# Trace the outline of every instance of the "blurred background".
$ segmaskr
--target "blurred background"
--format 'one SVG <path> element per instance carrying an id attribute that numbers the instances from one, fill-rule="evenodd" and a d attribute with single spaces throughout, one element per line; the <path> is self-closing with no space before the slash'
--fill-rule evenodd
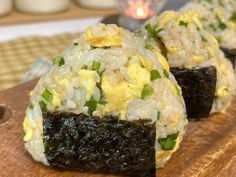
<path id="1" fill-rule="evenodd" d="M 0 0 L 0 91 L 6 89 L 10 88 L 38 77 L 47 71 L 51 66 L 51 60 L 61 53 L 64 48 L 72 43 L 73 39 L 78 38 L 81 32 L 85 30 L 89 26 L 94 25 L 100 22 L 115 23 L 128 29 L 135 30 L 148 19 L 164 10 L 178 9 L 189 0 L 101 0 L 16 0 Z"/>

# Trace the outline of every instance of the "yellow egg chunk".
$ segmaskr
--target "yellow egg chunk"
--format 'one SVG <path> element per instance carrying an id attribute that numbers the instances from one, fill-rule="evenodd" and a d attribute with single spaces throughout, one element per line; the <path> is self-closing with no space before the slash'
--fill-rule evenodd
<path id="1" fill-rule="evenodd" d="M 94 32 L 93 28 L 91 27 L 88 28 L 85 33 L 86 39 L 91 46 L 96 47 L 100 47 L 100 48 L 104 47 L 108 47 L 117 46 L 115 47 L 121 46 L 122 42 L 121 38 L 122 34 L 122 29 L 118 27 L 114 26 L 113 28 L 113 26 L 111 27 L 114 33 L 115 34 L 111 34 L 107 32 L 111 29 L 104 28 L 101 35 L 97 34 L 99 33 Z"/>
<path id="2" fill-rule="evenodd" d="M 226 87 L 222 86 L 224 87 L 219 88 L 216 92 L 216 96 L 221 97 L 225 97 L 229 94 Z"/>
<path id="3" fill-rule="evenodd" d="M 192 61 L 193 60 L 197 63 L 202 63 L 204 61 L 204 57 L 200 55 L 195 55 L 192 57 Z"/>
<path id="4" fill-rule="evenodd" d="M 166 57 L 162 57 L 164 56 L 159 52 L 155 50 L 154 51 L 154 52 L 157 56 L 160 62 L 166 71 L 167 69 L 168 73 L 170 71 L 170 67 L 169 64 L 165 58 Z"/>
<path id="5" fill-rule="evenodd" d="M 86 96 L 86 100 L 89 100 L 93 94 L 94 90 L 96 86 L 96 73 L 97 75 L 96 71 L 86 70 L 87 69 L 82 69 L 78 72 L 79 80 L 79 86 L 85 88 L 87 93 Z"/>
<path id="6" fill-rule="evenodd" d="M 168 20 L 174 19 L 172 18 L 176 16 L 176 13 L 173 11 L 169 11 L 165 13 L 165 14 L 159 23 L 158 26 L 157 30 L 162 28 L 170 21 Z"/>
<path id="7" fill-rule="evenodd" d="M 136 98 L 140 98 L 144 86 L 150 84 L 151 82 L 150 77 L 150 73 L 147 69 L 143 68 L 138 64 L 131 64 L 127 67 L 127 71 L 131 81 L 130 83 L 124 80 L 119 81 L 115 84 L 111 83 L 107 77 L 105 76 L 102 77 L 102 84 L 101 86 L 104 92 L 105 99 L 107 100 L 108 104 L 105 105 L 103 109 L 104 112 L 110 112 L 113 110 L 118 110 L 122 119 L 124 119 L 127 111 L 127 104 L 131 101 Z"/>
<path id="8" fill-rule="evenodd" d="M 56 92 L 57 91 L 53 91 L 53 95 L 52 102 L 53 106 L 57 107 L 61 106 L 61 95 Z"/>
<path id="9" fill-rule="evenodd" d="M 23 129 L 24 127 L 25 134 L 23 139 L 25 140 L 23 141 L 28 141 L 32 139 L 34 130 L 34 128 L 32 128 L 29 122 L 27 117 L 25 117 L 23 124 Z"/>

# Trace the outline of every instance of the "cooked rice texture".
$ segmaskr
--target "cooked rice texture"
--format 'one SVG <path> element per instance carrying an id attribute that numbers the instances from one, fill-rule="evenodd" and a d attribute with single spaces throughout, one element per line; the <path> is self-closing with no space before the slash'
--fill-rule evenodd
<path id="1" fill-rule="evenodd" d="M 100 117 L 101 119 L 108 115 L 117 116 L 122 120 L 133 121 L 141 120 L 149 124 L 156 123 L 156 162 L 157 167 L 161 167 L 178 148 L 185 132 L 187 122 L 184 103 L 181 94 L 181 90 L 169 70 L 169 66 L 157 47 L 148 48 L 142 38 L 137 37 L 132 33 L 114 25 L 108 25 L 100 24 L 93 27 L 89 27 L 81 37 L 75 40 L 73 44 L 62 53 L 61 58 L 57 57 L 56 63 L 46 75 L 42 76 L 32 93 L 30 104 L 27 110 L 24 125 L 25 136 L 24 139 L 26 148 L 35 160 L 48 164 L 44 154 L 43 136 L 42 127 L 42 111 L 45 105 L 48 112 L 70 112 L 78 114 L 82 113 Z M 173 147 L 169 148 L 169 150 L 163 149 L 166 140 L 171 141 Z"/>
<path id="2" fill-rule="evenodd" d="M 201 23 L 203 24 L 204 29 L 205 29 L 213 35 L 219 42 L 221 47 L 227 48 L 230 49 L 234 49 L 236 46 L 236 1 L 234 0 L 214 0 L 208 1 L 204 0 L 198 1 L 200 0 L 196 0 L 190 2 L 184 7 L 180 10 L 182 11 L 186 11 L 193 10 L 199 15 Z"/>
<path id="3" fill-rule="evenodd" d="M 211 113 L 218 112 L 225 112 L 226 108 L 230 105 L 232 98 L 235 93 L 236 87 L 236 80 L 234 71 L 232 65 L 229 60 L 227 60 L 222 52 L 219 48 L 219 45 L 216 39 L 208 32 L 204 29 L 197 17 L 198 17 L 194 11 L 185 12 L 179 13 L 172 11 L 167 11 L 163 13 L 147 22 L 148 23 L 141 29 L 140 34 L 146 38 L 146 41 L 150 41 L 151 43 L 154 38 L 155 41 L 155 45 L 161 46 L 162 52 L 166 54 L 169 63 L 171 67 L 192 69 L 193 68 L 199 68 L 211 66 L 215 66 L 217 70 L 217 81 L 216 88 L 215 97 Z M 156 34 L 153 36 L 153 34 L 156 30 Z"/>

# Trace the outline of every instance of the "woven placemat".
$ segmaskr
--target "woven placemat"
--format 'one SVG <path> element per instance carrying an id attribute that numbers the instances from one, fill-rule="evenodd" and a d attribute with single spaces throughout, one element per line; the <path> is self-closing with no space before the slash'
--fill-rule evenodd
<path id="1" fill-rule="evenodd" d="M 25 74 L 31 67 L 35 63 L 38 58 L 53 58 L 62 52 L 63 49 L 71 43 L 72 43 L 73 39 L 77 38 L 80 34 L 65 34 L 61 35 L 47 37 L 40 37 L 38 36 L 21 38 L 7 42 L 0 43 L 0 90 L 7 89 L 19 84 Z"/>

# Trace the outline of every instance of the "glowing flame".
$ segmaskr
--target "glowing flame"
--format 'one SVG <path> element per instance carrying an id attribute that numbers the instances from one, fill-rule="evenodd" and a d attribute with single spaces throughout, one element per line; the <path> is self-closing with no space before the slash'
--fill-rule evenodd
<path id="1" fill-rule="evenodd" d="M 129 8 L 128 7 L 125 11 L 125 15 L 128 16 L 132 17 L 136 19 L 145 19 L 151 16 L 153 16 L 154 12 L 153 12 L 149 9 L 150 1 L 151 0 L 147 0 L 143 2 L 143 0 L 128 0 Z"/>
<path id="2" fill-rule="evenodd" d="M 144 10 L 142 10 L 144 9 L 140 7 L 138 8 L 137 8 L 136 12 L 137 16 L 141 17 L 145 17 L 146 15 Z"/>
<path id="3" fill-rule="evenodd" d="M 129 7 L 129 8 L 125 10 L 125 15 L 130 16 L 136 19 L 145 19 L 153 15 L 155 13 L 153 12 L 149 9 L 150 1 L 151 0 L 147 0 L 147 2 L 143 2 L 142 0 L 130 0 L 128 1 Z"/>

